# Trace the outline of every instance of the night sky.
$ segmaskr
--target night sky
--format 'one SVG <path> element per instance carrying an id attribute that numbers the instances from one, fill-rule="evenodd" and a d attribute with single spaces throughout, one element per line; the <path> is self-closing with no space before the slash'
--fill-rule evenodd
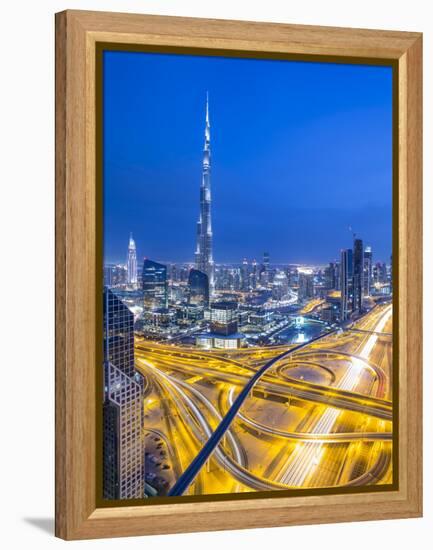
<path id="1" fill-rule="evenodd" d="M 205 99 L 207 89 L 210 100 L 214 258 L 216 262 L 239 262 L 245 257 L 260 261 L 265 250 L 270 252 L 271 263 L 324 263 L 339 257 L 339 249 L 352 246 L 352 230 L 373 248 L 373 261 L 389 261 L 392 237 L 392 70 L 387 67 L 116 52 L 104 52 L 104 233 L 105 261 L 125 262 L 129 235 L 132 230 L 140 259 L 145 256 L 158 261 L 192 261 L 194 253 L 204 135 Z"/>

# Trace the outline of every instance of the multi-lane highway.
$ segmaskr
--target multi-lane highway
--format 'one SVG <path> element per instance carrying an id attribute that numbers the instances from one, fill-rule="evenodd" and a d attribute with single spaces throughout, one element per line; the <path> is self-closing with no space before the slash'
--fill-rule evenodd
<path id="1" fill-rule="evenodd" d="M 171 450 L 165 461 L 167 471 L 159 474 L 170 482 L 169 494 L 207 494 L 279 489 L 366 485 L 392 482 L 392 337 L 392 305 L 384 304 L 377 307 L 345 330 L 334 332 L 303 345 L 250 348 L 229 351 L 215 350 L 203 351 L 193 347 L 152 342 L 136 338 L 136 366 L 145 375 L 149 388 L 144 402 L 145 430 L 153 430 L 161 434 Z"/>

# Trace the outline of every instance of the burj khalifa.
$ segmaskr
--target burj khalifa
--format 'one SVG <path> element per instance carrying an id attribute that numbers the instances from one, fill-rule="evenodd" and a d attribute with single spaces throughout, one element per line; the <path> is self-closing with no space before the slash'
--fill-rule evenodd
<path id="1" fill-rule="evenodd" d="M 205 136 L 203 156 L 203 168 L 201 185 L 200 190 L 200 212 L 199 219 L 197 223 L 197 238 L 195 258 L 196 269 L 204 273 L 208 276 L 209 284 L 209 293 L 211 297 L 214 293 L 214 262 L 213 257 L 211 211 L 211 188 L 210 181 L 211 161 L 210 138 L 209 102 L 207 94 L 206 101 L 206 113 Z"/>

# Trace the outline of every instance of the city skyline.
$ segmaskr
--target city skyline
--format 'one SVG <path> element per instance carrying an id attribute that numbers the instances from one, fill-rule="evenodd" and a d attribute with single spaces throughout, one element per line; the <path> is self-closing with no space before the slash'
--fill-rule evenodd
<path id="1" fill-rule="evenodd" d="M 343 242 L 347 243 L 335 252 L 334 256 L 324 260 L 316 262 L 312 261 L 307 262 L 287 261 L 274 261 L 270 260 L 270 264 L 276 266 L 287 266 L 314 267 L 318 268 L 325 267 L 331 262 L 339 262 L 341 257 L 342 252 L 350 247 L 356 234 L 350 233 L 348 238 Z M 259 251 L 256 256 L 246 258 L 245 256 L 233 261 L 224 261 L 214 262 L 214 266 L 241 266 L 246 259 L 249 264 L 261 261 L 264 253 L 268 253 L 266 251 Z M 195 266 L 195 259 L 173 261 L 169 259 L 156 257 L 154 261 L 169 265 L 174 265 Z M 125 252 L 117 259 L 106 259 L 104 256 L 104 265 L 123 265 L 127 266 L 127 259 L 125 262 Z M 390 265 L 390 260 L 392 256 L 392 249 L 388 257 L 380 258 L 375 253 L 374 264 L 378 263 L 388 265 Z M 140 270 L 142 265 L 145 260 L 150 259 L 148 255 L 141 255 L 137 253 L 137 269 Z M 365 242 L 365 248 L 370 250 L 375 251 L 374 247 Z M 126 240 L 126 246 L 128 249 L 128 244 L 129 240 Z"/>
<path id="2" fill-rule="evenodd" d="M 312 140 L 309 131 L 317 133 L 316 107 L 297 101 L 296 108 L 282 110 L 281 96 L 287 92 L 287 69 L 302 91 L 315 75 L 322 75 L 324 64 L 227 59 L 222 61 L 204 58 L 140 54 L 110 53 L 105 63 L 106 112 L 118 115 L 106 117 L 104 174 L 105 260 L 115 263 L 124 261 L 124 236 L 132 232 L 137 243 L 138 258 L 149 257 L 162 262 L 194 262 L 194 227 L 190 220 L 197 217 L 205 96 L 210 77 L 204 82 L 193 81 L 190 95 L 185 94 L 186 79 L 191 79 L 194 64 L 207 62 L 211 67 L 217 61 L 217 74 L 233 73 L 232 63 L 256 86 L 258 75 L 271 64 L 273 77 L 280 76 L 281 86 L 273 98 L 275 105 L 263 107 L 268 117 L 278 108 L 283 114 L 271 123 L 259 113 L 253 100 L 233 94 L 221 97 L 221 86 L 209 86 L 213 125 L 213 192 L 214 263 L 240 263 L 243 258 L 259 259 L 264 250 L 269 250 L 273 263 L 323 264 L 339 257 L 340 249 L 348 246 L 352 239 L 350 227 L 374 248 L 376 259 L 388 262 L 391 254 L 391 186 L 391 72 L 382 67 L 363 67 L 325 65 L 329 71 L 327 95 L 350 84 L 351 101 L 347 100 L 341 106 L 342 90 L 334 100 L 338 108 L 321 115 L 323 130 L 319 138 Z M 125 79 L 133 67 L 151 70 L 158 65 L 162 83 L 150 85 L 155 95 L 168 78 L 164 71 L 174 67 L 174 59 L 189 70 L 179 84 L 181 93 L 173 94 L 170 101 L 155 105 L 156 114 L 144 116 L 143 109 L 152 93 L 139 87 L 125 86 L 121 89 L 114 81 L 121 67 Z M 318 183 L 302 149 L 309 144 L 308 155 L 313 161 L 331 136 L 335 140 L 325 148 L 335 165 L 334 173 L 323 172 Z M 282 182 L 276 176 L 271 186 L 263 173 L 263 169 L 282 170 L 288 163 L 290 169 Z M 268 199 L 276 210 L 271 229 L 266 224 Z M 369 173 L 360 175 L 354 169 L 361 155 Z M 133 143 L 126 152 L 117 138 L 119 133 Z M 357 184 L 348 185 L 346 177 L 348 167 Z M 261 133 L 260 138 L 252 139 L 253 121 Z M 282 121 L 292 113 L 292 130 Z M 381 140 L 380 154 L 370 144 Z M 280 160 L 278 164 L 271 146 L 275 146 Z M 263 154 L 257 159 L 257 148 L 263 146 Z M 350 126 L 358 136 L 347 135 Z M 299 193 L 301 182 L 305 187 L 305 194 Z M 123 89 L 134 96 L 126 99 Z M 299 166 L 304 166 L 305 174 L 299 174 Z M 283 238 L 271 237 L 277 231 Z M 330 186 L 330 177 L 335 179 L 335 185 Z M 242 110 L 236 111 L 240 104 L 245 105 Z M 119 106 L 125 104 L 125 113 Z"/>

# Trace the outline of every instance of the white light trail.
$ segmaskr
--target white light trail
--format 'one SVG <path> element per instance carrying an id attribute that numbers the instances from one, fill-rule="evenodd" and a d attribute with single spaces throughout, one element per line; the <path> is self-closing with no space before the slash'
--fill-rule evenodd
<path id="1" fill-rule="evenodd" d="M 319 442 L 310 442 L 306 444 L 297 444 L 294 450 L 281 470 L 279 477 L 279 481 L 290 486 L 302 486 L 307 478 L 317 466 L 320 462 L 324 451 L 323 443 Z M 360 359 L 352 358 L 350 366 L 336 387 L 343 390 L 351 391 L 356 388 L 365 365 Z M 330 433 L 340 413 L 338 409 L 332 408 L 328 408 L 314 426 L 312 430 L 313 434 Z M 368 358 L 377 341 L 377 334 L 371 334 L 358 355 L 364 359 Z M 392 314 L 392 306 L 389 306 L 382 315 L 379 321 L 375 327 L 375 332 L 382 332 L 385 326 Z"/>

